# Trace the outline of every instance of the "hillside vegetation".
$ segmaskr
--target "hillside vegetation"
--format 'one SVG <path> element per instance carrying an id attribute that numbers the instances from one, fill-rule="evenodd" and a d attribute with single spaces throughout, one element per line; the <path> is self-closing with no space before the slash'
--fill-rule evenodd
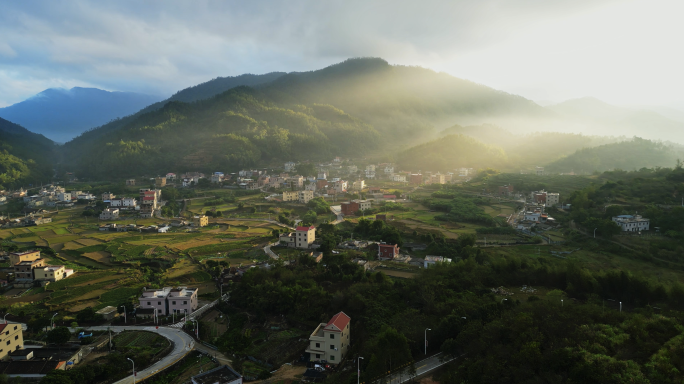
<path id="1" fill-rule="evenodd" d="M 423 68 L 392 66 L 382 59 L 352 59 L 320 70 L 302 73 L 272 74 L 273 81 L 257 83 L 266 77 L 257 78 L 253 88 L 237 87 L 208 99 L 197 101 L 197 91 L 184 90 L 182 99 L 194 101 L 189 104 L 172 101 L 159 110 L 147 110 L 85 133 L 65 146 L 67 166 L 75 168 L 80 175 L 97 175 L 120 176 L 131 175 L 136 171 L 162 172 L 169 169 L 196 169 L 210 171 L 218 167 L 232 169 L 274 161 L 306 159 L 319 160 L 335 155 L 345 156 L 365 154 L 372 150 L 387 150 L 389 145 L 403 145 L 421 142 L 437 137 L 435 127 L 445 121 L 476 116 L 483 118 L 521 114 L 543 117 L 548 112 L 529 100 Z M 214 91 L 199 92 L 201 97 Z"/>
<path id="2" fill-rule="evenodd" d="M 684 158 L 684 149 L 636 137 L 632 140 L 589 148 L 578 149 L 575 153 L 548 164 L 546 170 L 552 172 L 563 172 L 590 173 L 594 171 L 603 171 L 615 169 L 631 170 L 656 167 L 672 167 L 678 159 Z"/>
<path id="3" fill-rule="evenodd" d="M 110 132 L 85 148 L 75 145 L 67 145 L 74 149 L 76 163 L 81 175 L 94 176 L 120 177 L 145 173 L 160 173 L 170 169 L 176 170 L 217 169 L 236 169 L 274 160 L 290 159 L 327 158 L 335 154 L 347 156 L 359 155 L 376 147 L 379 140 L 378 132 L 368 125 L 331 106 L 314 104 L 309 106 L 300 105 L 284 108 L 267 101 L 251 88 L 237 88 L 212 99 L 191 104 L 176 102 L 169 103 L 160 110 L 144 114 L 122 129 Z"/>
<path id="4" fill-rule="evenodd" d="M 403 169 L 442 171 L 452 170 L 457 167 L 470 167 L 474 168 L 495 167 L 504 167 L 508 159 L 505 152 L 499 147 L 487 145 L 471 137 L 462 135 L 451 135 L 407 149 L 397 156 L 397 163 Z"/>
<path id="5" fill-rule="evenodd" d="M 47 182 L 52 176 L 51 162 L 54 161 L 54 143 L 43 136 L 33 133 L 18 125 L 0 118 L 0 189 L 9 188 L 40 181 Z"/>

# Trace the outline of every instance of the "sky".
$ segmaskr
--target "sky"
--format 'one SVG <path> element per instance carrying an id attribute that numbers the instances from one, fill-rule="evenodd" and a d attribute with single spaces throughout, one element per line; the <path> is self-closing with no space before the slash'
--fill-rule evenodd
<path id="1" fill-rule="evenodd" d="M 422 66 L 544 103 L 591 96 L 616 105 L 656 105 L 684 109 L 684 54 L 680 48 L 684 25 L 679 19 L 684 7 L 682 0 L 492 0 L 406 1 L 402 0 L 286 1 L 115 1 L 43 1 L 0 2 L 0 107 L 11 105 L 51 87 L 69 88 L 77 86 L 169 96 L 179 90 L 218 77 L 254 73 L 303 71 L 316 70 L 352 57 L 382 57 L 392 64 Z"/>

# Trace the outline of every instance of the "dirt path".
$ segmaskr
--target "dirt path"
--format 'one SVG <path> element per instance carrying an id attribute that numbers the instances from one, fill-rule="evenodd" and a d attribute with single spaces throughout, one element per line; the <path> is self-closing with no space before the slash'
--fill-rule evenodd
<path id="1" fill-rule="evenodd" d="M 283 365 L 278 371 L 273 374 L 271 378 L 264 380 L 251 382 L 254 384 L 269 384 L 282 383 L 286 384 L 296 380 L 300 379 L 306 370 L 306 367 L 302 366 Z"/>

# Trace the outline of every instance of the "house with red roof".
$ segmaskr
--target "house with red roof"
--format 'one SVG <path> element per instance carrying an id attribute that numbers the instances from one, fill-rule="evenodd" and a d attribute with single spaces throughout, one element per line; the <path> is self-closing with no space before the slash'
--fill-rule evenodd
<path id="1" fill-rule="evenodd" d="M 309 341 L 309 346 L 305 352 L 309 353 L 310 361 L 326 361 L 331 364 L 339 364 L 347 353 L 350 343 L 350 317 L 343 312 L 339 312 L 331 318 L 328 323 L 321 323 L 310 336 Z"/>
<path id="2" fill-rule="evenodd" d="M 315 240 L 315 228 L 312 224 L 311 226 L 297 226 L 295 233 L 295 238 L 296 248 L 307 249 L 311 247 Z"/>

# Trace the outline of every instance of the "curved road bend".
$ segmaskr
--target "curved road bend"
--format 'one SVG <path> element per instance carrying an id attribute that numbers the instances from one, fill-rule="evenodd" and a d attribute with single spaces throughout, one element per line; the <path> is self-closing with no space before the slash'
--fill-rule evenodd
<path id="1" fill-rule="evenodd" d="M 166 356 L 151 366 L 143 370 L 137 372 L 136 382 L 149 377 L 166 367 L 176 362 L 182 358 L 195 348 L 194 340 L 190 336 L 178 329 L 162 327 L 157 328 L 153 326 L 96 326 L 88 328 L 88 330 L 106 331 L 110 328 L 114 333 L 119 333 L 125 330 L 150 331 L 162 335 L 173 342 L 173 350 Z M 113 384 L 133 384 L 133 377 L 130 375 L 125 378 Z"/>

